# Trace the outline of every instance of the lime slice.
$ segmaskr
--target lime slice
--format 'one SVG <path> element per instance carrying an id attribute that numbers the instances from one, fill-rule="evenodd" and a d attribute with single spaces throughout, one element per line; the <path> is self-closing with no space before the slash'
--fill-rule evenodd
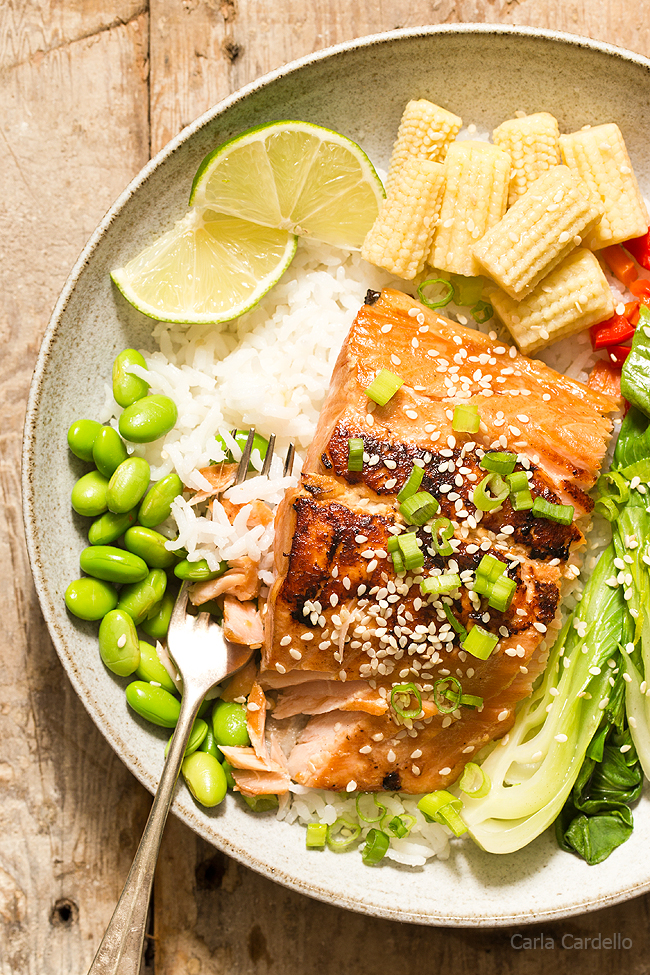
<path id="1" fill-rule="evenodd" d="M 269 227 L 279 228 L 350 249 L 360 248 L 377 215 L 384 193 L 381 182 L 367 156 L 354 142 L 331 130 L 300 121 L 279 121 L 249 130 L 219 147 L 204 159 L 193 181 L 190 203 L 200 207 L 206 206 Z"/>
<path id="2" fill-rule="evenodd" d="M 253 307 L 279 279 L 290 263 L 296 251 L 297 238 L 285 230 L 263 227 L 239 218 L 207 210 L 192 210 L 171 229 L 124 266 L 110 273 L 114 282 L 128 301 L 146 315 L 166 322 L 192 324 L 212 324 L 231 320 Z"/>

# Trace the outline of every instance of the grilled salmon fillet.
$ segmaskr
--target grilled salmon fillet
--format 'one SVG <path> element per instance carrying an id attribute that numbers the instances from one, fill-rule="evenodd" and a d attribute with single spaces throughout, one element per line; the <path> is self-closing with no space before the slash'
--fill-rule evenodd
<path id="1" fill-rule="evenodd" d="M 275 580 L 267 605 L 261 684 L 277 690 L 277 719 L 299 714 L 312 714 L 288 757 L 289 772 L 299 784 L 339 791 L 392 789 L 415 793 L 441 788 L 455 780 L 473 753 L 508 730 L 518 702 L 529 694 L 556 630 L 563 579 L 575 575 L 575 551 L 585 541 L 578 523 L 594 506 L 586 492 L 594 485 L 609 438 L 613 400 L 522 355 L 496 338 L 448 321 L 399 291 L 368 295 L 343 345 L 298 487 L 287 494 L 276 513 Z M 406 528 L 396 497 L 416 464 L 424 470 L 420 489 L 434 496 L 453 527 L 452 554 L 444 558 L 432 543 L 430 524 L 416 529 L 424 560 L 423 568 L 397 575 L 388 548 L 389 539 Z M 565 525 L 513 509 L 508 499 L 492 513 L 476 510 L 472 492 L 485 475 L 479 461 L 490 449 L 517 454 L 516 470 L 526 471 L 532 496 L 574 507 L 574 523 Z M 475 571 L 485 553 L 501 560 L 516 586 L 511 604 L 501 613 L 471 589 Z M 468 630 L 476 623 L 500 638 L 486 661 L 464 651 L 456 628 Z M 399 375 L 404 384 L 383 408 L 370 401 L 365 391 L 383 368 Z M 438 570 L 460 574 L 462 585 L 452 596 L 422 595 L 420 581 Z M 460 403 L 475 403 L 481 420 L 478 434 L 457 433 L 452 425 L 454 407 Z M 443 677 L 482 704 L 445 706 Z M 363 439 L 363 471 L 348 471 L 349 438 Z M 402 699 L 399 688 L 407 683 L 418 691 Z"/>

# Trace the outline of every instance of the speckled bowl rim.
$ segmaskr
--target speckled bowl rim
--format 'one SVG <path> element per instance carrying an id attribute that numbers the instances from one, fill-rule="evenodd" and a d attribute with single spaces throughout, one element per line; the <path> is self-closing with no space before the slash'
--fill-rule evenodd
<path id="1" fill-rule="evenodd" d="M 540 38 L 609 55 L 645 68 L 650 74 L 650 60 L 627 50 L 582 36 L 542 28 L 487 24 L 451 24 L 408 28 L 373 34 L 342 43 L 293 61 L 261 77 L 218 103 L 187 126 L 149 161 L 119 196 L 92 234 L 72 269 L 57 301 L 42 340 L 29 393 L 25 422 L 22 461 L 23 512 L 28 553 L 41 609 L 57 652 L 72 684 L 86 709 L 108 742 L 139 781 L 151 792 L 155 791 L 157 780 L 136 758 L 124 754 L 123 744 L 106 728 L 100 704 L 85 694 L 73 654 L 66 644 L 57 622 L 57 612 L 46 583 L 46 568 L 40 559 L 33 491 L 34 449 L 44 375 L 60 322 L 82 271 L 91 262 L 95 249 L 109 227 L 131 198 L 147 181 L 164 160 L 207 123 L 253 93 L 308 66 L 346 52 L 387 44 L 400 39 L 442 35 L 484 35 Z M 639 895 L 650 889 L 650 870 L 647 881 L 626 886 L 612 893 L 585 897 L 568 908 L 537 910 L 527 907 L 521 914 L 495 915 L 487 911 L 481 915 L 461 916 L 437 915 L 401 910 L 391 905 L 382 907 L 357 901 L 340 891 L 336 892 L 304 882 L 221 837 L 217 845 L 214 835 L 189 807 L 179 808 L 177 803 L 173 810 L 193 831 L 240 862 L 284 886 L 325 902 L 368 915 L 405 922 L 454 927 L 495 927 L 530 924 L 573 916 L 613 905 Z"/>

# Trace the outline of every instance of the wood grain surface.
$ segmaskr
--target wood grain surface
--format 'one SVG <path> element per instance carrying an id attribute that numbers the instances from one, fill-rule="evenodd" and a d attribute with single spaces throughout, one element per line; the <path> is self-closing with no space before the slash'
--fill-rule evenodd
<path id="1" fill-rule="evenodd" d="M 0 574 L 3 632 L 0 679 L 0 975 L 84 975 L 123 885 L 151 800 L 109 749 L 73 692 L 51 646 L 32 587 L 20 515 L 19 468 L 24 406 L 38 346 L 56 297 L 77 254 L 108 206 L 147 159 L 193 118 L 236 89 L 289 60 L 359 35 L 430 23 L 489 22 L 550 27 L 601 39 L 650 56 L 650 25 L 638 2 L 620 0 L 279 0 L 0 0 L 0 292 L 0 407 Z M 453 931 L 369 919 L 288 892 L 228 859 L 172 819 L 164 841 L 154 895 L 153 929 L 146 970 L 157 975 L 312 975 L 370 975 L 383 970 L 427 975 L 441 969 L 465 975 L 628 973 L 649 973 L 648 896 L 597 913 L 525 931 L 527 935 L 554 939 L 554 947 L 516 950 L 510 943 L 514 931 Z M 563 949 L 577 937 L 608 937 L 617 932 L 634 943 L 629 950 Z"/>

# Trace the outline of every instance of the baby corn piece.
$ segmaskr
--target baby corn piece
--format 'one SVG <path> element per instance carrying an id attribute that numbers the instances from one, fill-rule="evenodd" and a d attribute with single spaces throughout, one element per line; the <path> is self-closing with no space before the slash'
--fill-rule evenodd
<path id="1" fill-rule="evenodd" d="M 516 302 L 496 285 L 488 289 L 489 299 L 498 315 L 509 330 L 522 353 L 529 355 L 562 338 L 575 334 L 592 325 L 608 319 L 614 313 L 615 301 L 604 274 L 595 255 L 584 247 L 572 251 L 523 301 Z"/>
<path id="2" fill-rule="evenodd" d="M 374 224 L 365 239 L 361 252 L 363 259 L 407 280 L 411 280 L 422 269 L 431 244 L 442 196 L 444 177 L 442 164 L 411 156 L 403 162 L 399 175 L 381 206 Z"/>
<path id="3" fill-rule="evenodd" d="M 508 206 L 512 205 L 530 186 L 539 176 L 560 162 L 559 143 L 559 127 L 556 119 L 550 113 L 542 112 L 519 118 L 511 119 L 504 122 L 493 131 L 493 143 L 510 154 L 512 162 L 509 187 Z"/>
<path id="4" fill-rule="evenodd" d="M 638 186 L 621 132 L 616 124 L 608 123 L 560 136 L 560 147 L 564 161 L 589 188 L 595 198 L 602 201 L 605 211 L 602 219 L 585 240 L 585 244 L 594 250 L 646 234 L 649 221 L 648 213 Z"/>
<path id="5" fill-rule="evenodd" d="M 409 101 L 403 114 L 392 154 L 386 182 L 386 192 L 390 194 L 394 181 L 399 181 L 401 168 L 407 158 L 413 156 L 435 162 L 442 162 L 446 155 L 449 144 L 453 141 L 462 123 L 462 119 L 425 99 Z"/>
<path id="6" fill-rule="evenodd" d="M 518 301 L 532 291 L 536 285 L 580 243 L 583 236 L 593 229 L 602 216 L 603 208 L 595 203 L 584 186 L 579 183 L 568 167 L 558 165 L 541 175 L 507 212 L 504 216 L 473 248 L 473 254 L 488 274 L 511 297 Z"/>
<path id="7" fill-rule="evenodd" d="M 483 273 L 472 252 L 473 245 L 493 226 L 500 220 L 506 210 L 509 176 L 511 163 L 509 154 L 498 147 L 485 142 L 461 141 L 452 143 L 444 163 L 445 185 L 440 214 L 431 250 L 427 261 L 432 267 L 467 276 L 475 276 Z"/>

